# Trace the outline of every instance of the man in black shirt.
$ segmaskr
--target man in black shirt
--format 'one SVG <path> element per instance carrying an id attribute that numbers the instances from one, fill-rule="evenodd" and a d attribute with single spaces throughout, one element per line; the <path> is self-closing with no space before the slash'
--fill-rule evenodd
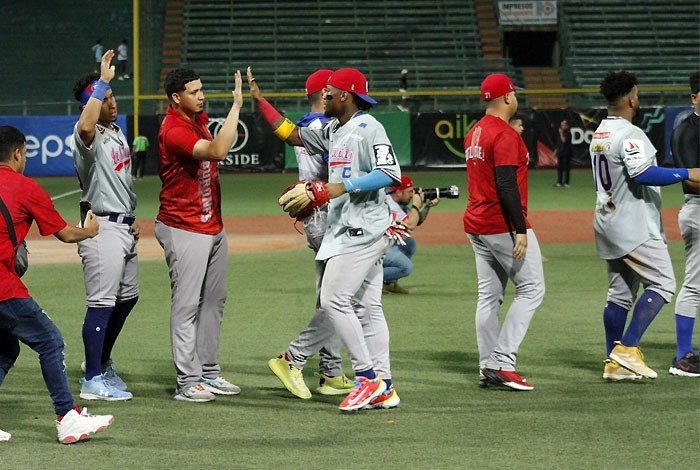
<path id="1" fill-rule="evenodd" d="M 700 357 L 694 350 L 692 342 L 694 325 L 700 303 L 700 247 L 698 243 L 700 239 L 700 185 L 684 180 L 683 187 L 685 202 L 678 216 L 679 225 L 685 244 L 686 263 L 683 284 L 677 296 L 675 311 L 677 342 L 677 353 L 668 372 L 673 375 L 691 377 L 700 377 Z M 690 76 L 691 101 L 695 110 L 674 129 L 671 142 L 673 159 L 676 167 L 691 168 L 700 166 L 700 73 L 696 72 Z"/>

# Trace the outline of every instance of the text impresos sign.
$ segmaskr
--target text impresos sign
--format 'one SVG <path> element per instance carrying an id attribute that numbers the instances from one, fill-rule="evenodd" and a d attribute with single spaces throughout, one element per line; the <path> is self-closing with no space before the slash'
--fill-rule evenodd
<path id="1" fill-rule="evenodd" d="M 557 5 L 555 1 L 498 1 L 499 11 L 499 21 L 501 25 L 532 25 L 557 24 Z"/>

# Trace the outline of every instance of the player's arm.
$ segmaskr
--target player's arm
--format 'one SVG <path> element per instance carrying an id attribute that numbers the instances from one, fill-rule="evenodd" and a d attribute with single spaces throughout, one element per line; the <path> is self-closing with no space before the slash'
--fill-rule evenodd
<path id="1" fill-rule="evenodd" d="M 262 95 L 252 71 L 252 67 L 248 67 L 247 72 L 247 76 L 252 100 L 256 103 L 256 106 L 263 118 L 270 126 L 277 137 L 292 146 L 304 146 L 298 133 L 297 126 L 288 119 L 282 116 Z"/>
<path id="2" fill-rule="evenodd" d="M 517 167 L 513 165 L 495 166 L 496 184 L 500 202 L 506 219 L 515 230 L 515 244 L 513 250 L 513 257 L 517 260 L 523 260 L 527 249 L 527 227 L 522 208 L 521 197 L 517 183 Z"/>
<path id="3" fill-rule="evenodd" d="M 633 177 L 634 181 L 639 184 L 653 186 L 665 186 L 688 180 L 688 181 L 697 183 L 700 169 L 676 168 L 668 168 L 656 166 L 649 166 L 648 168 Z"/>
<path id="4" fill-rule="evenodd" d="M 95 127 L 99 119 L 102 105 L 106 94 L 110 89 L 110 83 L 115 74 L 115 67 L 110 64 L 114 56 L 114 51 L 110 49 L 102 56 L 101 63 L 101 73 L 100 78 L 94 86 L 92 93 L 86 105 L 84 106 L 77 124 L 77 130 L 82 142 L 89 147 L 92 143 L 94 139 L 96 131 Z"/>
<path id="5" fill-rule="evenodd" d="M 196 142 L 193 149 L 192 154 L 194 158 L 200 160 L 223 161 L 226 157 L 236 138 L 240 111 L 243 103 L 242 92 L 242 79 L 240 71 L 235 71 L 235 87 L 233 93 L 233 103 L 229 112 L 224 122 L 216 136 L 213 140 L 201 139 Z"/>
<path id="6" fill-rule="evenodd" d="M 347 192 L 364 192 L 377 190 L 391 185 L 397 182 L 385 172 L 376 168 L 369 173 L 363 176 L 344 179 L 342 183 L 329 183 L 326 185 L 329 196 L 332 199 L 341 195 Z"/>
<path id="7" fill-rule="evenodd" d="M 84 240 L 96 236 L 99 231 L 99 225 L 96 217 L 90 209 L 87 213 L 83 228 L 74 226 L 68 225 L 54 234 L 56 238 L 65 243 L 76 243 Z"/>

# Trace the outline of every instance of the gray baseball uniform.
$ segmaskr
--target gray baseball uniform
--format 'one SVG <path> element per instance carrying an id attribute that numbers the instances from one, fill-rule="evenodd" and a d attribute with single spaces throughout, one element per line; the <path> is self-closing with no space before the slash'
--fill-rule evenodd
<path id="1" fill-rule="evenodd" d="M 82 189 L 81 201 L 90 201 L 93 211 L 98 217 L 101 232 L 95 237 L 78 243 L 78 252 L 82 259 L 88 307 L 113 307 L 115 303 L 138 297 L 136 243 L 130 227 L 134 220 L 136 202 L 131 173 L 131 160 L 128 142 L 120 128 L 113 124 L 113 130 L 97 123 L 95 136 L 91 146 L 87 147 L 82 141 L 78 133 L 76 124 L 72 138 L 73 158 Z"/>
<path id="2" fill-rule="evenodd" d="M 669 303 L 675 291 L 675 279 L 663 232 L 660 215 L 661 193 L 658 187 L 638 184 L 632 179 L 656 163 L 656 150 L 642 130 L 623 118 L 609 117 L 604 119 L 596 130 L 590 145 L 590 152 L 597 197 L 594 221 L 596 244 L 599 257 L 607 261 L 609 282 L 608 300 L 627 308 L 634 302 L 639 282 L 660 295 Z"/>
<path id="3" fill-rule="evenodd" d="M 520 345 L 525 337 L 531 320 L 544 297 L 545 290 L 543 269 L 540 248 L 535 233 L 532 229 L 527 229 L 528 244 L 525 259 L 518 261 L 513 258 L 513 240 L 510 233 L 485 235 L 467 234 L 474 252 L 479 282 L 478 288 L 479 292 L 475 322 L 478 333 L 477 338 L 480 368 L 514 370 Z M 516 295 L 499 329 L 499 314 L 509 277 L 516 287 Z"/>
<path id="4" fill-rule="evenodd" d="M 307 346 L 316 344 L 315 335 L 319 330 L 324 331 L 323 322 L 331 323 L 320 307 L 320 291 L 325 265 L 323 261 L 315 260 L 316 284 L 316 314 L 311 320 L 306 329 L 288 345 L 287 355 L 291 362 L 300 370 L 304 368 L 308 357 L 304 355 Z M 295 154 L 299 170 L 299 179 L 306 181 L 328 181 L 328 163 L 322 154 L 310 154 L 304 147 L 294 147 Z M 331 377 L 339 377 L 342 373 L 342 362 L 340 351 L 342 344 L 340 338 L 334 334 L 320 350 L 319 373 Z M 303 224 L 307 239 L 308 245 L 316 254 L 320 248 L 327 225 L 327 208 L 322 208 L 303 220 Z M 329 121 L 323 114 L 315 113 L 307 113 L 297 125 L 319 130 Z"/>
<path id="5" fill-rule="evenodd" d="M 328 227 L 316 259 L 326 263 L 320 294 L 321 306 L 331 320 L 333 326 L 348 350 L 353 368 L 356 372 L 374 369 L 379 377 L 390 379 L 389 334 L 381 303 L 382 269 L 381 261 L 389 242 L 384 235 L 391 222 L 390 213 L 383 188 L 373 191 L 349 193 L 331 200 L 329 204 Z M 299 134 L 308 153 L 329 153 L 329 183 L 341 183 L 344 179 L 363 176 L 375 169 L 383 171 L 396 181 L 400 179 L 400 169 L 391 144 L 382 125 L 371 115 L 358 112 L 342 127 L 335 120 L 322 129 L 299 128 Z M 326 328 L 318 337 L 330 337 L 332 328 Z"/>
<path id="6" fill-rule="evenodd" d="M 683 283 L 677 295 L 675 309 L 676 314 L 694 318 L 698 315 L 698 311 L 700 307 L 700 194 L 688 186 L 684 185 L 684 194 L 685 202 L 678 216 L 678 224 L 684 241 L 686 258 L 684 278 Z M 676 166 L 684 168 L 693 168 L 700 167 L 700 117 L 696 112 L 692 113 L 674 129 L 671 145 L 673 158 Z"/>

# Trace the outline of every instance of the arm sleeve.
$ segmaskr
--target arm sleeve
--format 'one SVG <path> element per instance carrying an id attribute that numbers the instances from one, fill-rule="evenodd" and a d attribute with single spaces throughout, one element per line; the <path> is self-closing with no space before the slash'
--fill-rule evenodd
<path id="1" fill-rule="evenodd" d="M 680 182 L 688 179 L 689 175 L 688 169 L 684 168 L 666 168 L 655 166 L 650 166 L 643 172 L 633 177 L 634 181 L 640 184 L 650 186 L 665 186 Z"/>
<path id="2" fill-rule="evenodd" d="M 517 182 L 517 166 L 507 165 L 505 166 L 495 166 L 496 183 L 501 205 L 503 210 L 506 221 L 510 221 L 517 234 L 526 234 L 527 228 L 521 204 L 521 200 Z"/>
<path id="3" fill-rule="evenodd" d="M 364 192 L 376 190 L 389 186 L 395 181 L 385 172 L 379 169 L 374 169 L 369 173 L 360 177 L 355 177 L 343 180 L 343 184 L 345 185 L 347 192 Z"/>

